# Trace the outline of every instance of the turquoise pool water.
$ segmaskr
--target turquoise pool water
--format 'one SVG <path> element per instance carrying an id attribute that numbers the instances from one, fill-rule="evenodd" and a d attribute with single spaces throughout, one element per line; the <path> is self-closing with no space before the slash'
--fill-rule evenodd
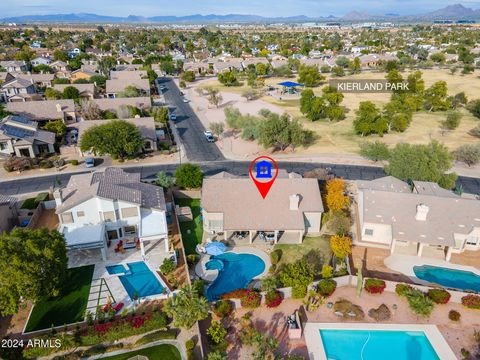
<path id="1" fill-rule="evenodd" d="M 467 291 L 471 291 L 480 292 L 480 277 L 472 272 L 425 265 L 423 266 L 415 266 L 413 269 L 416 277 L 423 280 L 441 285 L 445 287 Z"/>
<path id="2" fill-rule="evenodd" d="M 230 252 L 225 253 L 220 255 L 212 256 L 210 261 L 217 259 L 223 263 L 223 269 L 219 270 L 218 276 L 212 284 L 206 289 L 206 296 L 209 301 L 213 301 L 218 300 L 221 295 L 240 288 L 246 288 L 253 278 L 261 274 L 265 269 L 265 263 L 260 257 L 250 254 L 238 254 Z"/>
<path id="3" fill-rule="evenodd" d="M 211 259 L 213 260 L 209 260 L 205 265 L 205 268 L 208 270 L 222 270 L 224 267 L 223 261 L 219 259 Z"/>
<path id="4" fill-rule="evenodd" d="M 407 331 L 357 330 L 320 330 L 320 334 L 327 357 L 330 360 L 437 360 L 441 359 L 439 358 L 423 331 Z"/>
<path id="5" fill-rule="evenodd" d="M 123 265 L 119 264 L 115 265 L 107 266 L 106 269 L 107 271 L 110 275 L 123 274 L 127 271 Z"/>
<path id="6" fill-rule="evenodd" d="M 140 261 L 141 262 L 128 263 L 129 272 L 119 277 L 120 280 L 130 297 L 133 301 L 135 293 L 138 294 L 139 298 L 155 295 L 162 294 L 164 289 L 159 281 L 144 262 Z"/>

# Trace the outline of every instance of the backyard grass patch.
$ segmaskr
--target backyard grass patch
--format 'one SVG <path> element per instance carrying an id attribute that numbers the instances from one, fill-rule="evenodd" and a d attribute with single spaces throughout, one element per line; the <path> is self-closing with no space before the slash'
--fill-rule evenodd
<path id="1" fill-rule="evenodd" d="M 58 326 L 83 321 L 88 300 L 94 269 L 94 265 L 68 269 L 64 288 L 59 296 L 55 298 L 44 299 L 37 302 L 31 312 L 26 328 L 26 332 L 49 328 L 52 326 Z"/>
<path id="2" fill-rule="evenodd" d="M 126 360 L 138 355 L 146 356 L 150 360 L 181 360 L 181 356 L 179 351 L 174 345 L 166 344 L 156 346 L 147 348 L 130 352 L 117 355 L 109 357 L 105 357 L 101 359 L 116 360 Z"/>
<path id="3" fill-rule="evenodd" d="M 39 193 L 36 197 L 29 198 L 24 201 L 21 207 L 21 209 L 25 209 L 32 210 L 36 209 L 38 205 L 41 201 L 45 201 L 49 199 L 49 194 L 46 192 L 41 192 L 43 193 Z"/>
<path id="4" fill-rule="evenodd" d="M 327 262 L 331 255 L 331 251 L 329 243 L 329 236 L 320 236 L 318 237 L 305 237 L 302 244 L 279 244 L 275 245 L 274 249 L 282 249 L 282 254 L 281 258 L 277 266 L 277 268 L 283 264 L 292 263 L 303 258 L 303 256 L 310 252 L 312 250 L 319 251 L 324 257 Z"/>
<path id="5" fill-rule="evenodd" d="M 196 245 L 202 242 L 203 233 L 203 229 L 201 215 L 200 199 L 175 199 L 176 204 L 180 206 L 187 206 L 191 208 L 193 217 L 193 221 L 184 222 L 180 222 L 180 228 L 182 236 L 183 242 L 184 247 L 187 255 L 196 253 L 195 251 Z"/>

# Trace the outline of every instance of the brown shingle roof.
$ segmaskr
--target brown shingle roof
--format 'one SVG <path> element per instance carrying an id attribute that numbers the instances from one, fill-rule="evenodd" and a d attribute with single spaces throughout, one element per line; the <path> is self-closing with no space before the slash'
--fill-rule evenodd
<path id="1" fill-rule="evenodd" d="M 6 108 L 8 112 L 24 116 L 31 120 L 47 120 L 64 119 L 64 112 L 75 112 L 75 105 L 73 100 L 47 100 L 45 101 L 12 102 L 7 103 Z M 57 104 L 60 105 L 61 111 L 57 111 Z"/>
<path id="2" fill-rule="evenodd" d="M 150 88 L 149 79 L 131 78 L 128 79 L 119 79 L 107 80 L 106 85 L 106 93 L 118 93 L 124 91 L 127 86 L 133 86 L 139 89 L 147 92 Z"/>
<path id="3" fill-rule="evenodd" d="M 118 111 L 121 106 L 126 105 L 134 106 L 140 108 L 151 107 L 151 99 L 148 97 L 138 97 L 134 98 L 120 98 L 110 99 L 106 98 L 100 99 L 92 99 L 99 107 L 103 111 Z"/>

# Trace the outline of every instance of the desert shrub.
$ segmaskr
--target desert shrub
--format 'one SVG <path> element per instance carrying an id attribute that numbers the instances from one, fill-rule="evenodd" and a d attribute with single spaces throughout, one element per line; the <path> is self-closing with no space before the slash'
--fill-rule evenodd
<path id="1" fill-rule="evenodd" d="M 274 264 L 272 264 L 269 268 L 269 273 L 271 274 L 275 273 L 276 269 L 277 266 Z"/>
<path id="2" fill-rule="evenodd" d="M 242 307 L 249 308 L 256 308 L 260 306 L 261 300 L 261 295 L 258 291 L 254 290 L 246 290 L 244 294 L 241 299 L 240 298 Z"/>
<path id="3" fill-rule="evenodd" d="M 466 307 L 472 309 L 480 309 L 480 297 L 479 295 L 475 295 L 471 294 L 463 297 L 462 296 L 461 303 Z"/>
<path id="4" fill-rule="evenodd" d="M 434 302 L 425 294 L 421 291 L 417 289 L 412 289 L 406 292 L 406 297 L 410 308 L 415 314 L 426 317 L 429 317 L 434 307 Z"/>
<path id="5" fill-rule="evenodd" d="M 451 294 L 447 291 L 443 289 L 430 289 L 427 294 L 430 299 L 432 300 L 437 304 L 446 304 L 450 300 Z"/>
<path id="6" fill-rule="evenodd" d="M 47 159 L 40 161 L 39 166 L 42 169 L 48 169 L 53 167 L 53 165 L 52 161 L 51 161 Z"/>
<path id="7" fill-rule="evenodd" d="M 375 279 L 369 278 L 370 279 L 366 279 L 364 287 L 367 292 L 373 294 L 379 294 L 383 293 L 384 289 L 385 289 L 386 285 L 385 281 L 379 279 Z"/>
<path id="8" fill-rule="evenodd" d="M 75 159 L 71 160 L 70 159 L 70 164 L 74 166 L 78 166 L 79 165 L 79 161 Z"/>
<path id="9" fill-rule="evenodd" d="M 272 265 L 277 265 L 279 262 L 282 256 L 282 251 L 281 249 L 277 249 L 273 251 L 272 251 L 270 255 L 270 258 Z"/>
<path id="10" fill-rule="evenodd" d="M 222 300 L 235 299 L 240 299 L 245 296 L 247 290 L 243 289 L 237 289 L 227 293 L 226 293 L 220 296 Z"/>
<path id="11" fill-rule="evenodd" d="M 185 342 L 185 346 L 188 360 L 193 360 L 195 357 L 194 351 L 195 345 L 195 341 L 192 339 L 190 339 Z"/>
<path id="12" fill-rule="evenodd" d="M 233 309 L 233 304 L 231 301 L 227 300 L 221 300 L 216 302 L 213 308 L 213 311 L 218 317 L 223 318 L 227 317 L 232 313 Z"/>
<path id="13" fill-rule="evenodd" d="M 187 263 L 190 265 L 194 265 L 199 261 L 200 257 L 198 254 L 191 254 L 187 255 Z"/>
<path id="14" fill-rule="evenodd" d="M 395 288 L 395 291 L 398 296 L 406 296 L 407 292 L 413 289 L 412 288 L 410 285 L 406 284 L 397 284 Z"/>
<path id="15" fill-rule="evenodd" d="M 448 316 L 449 319 L 453 321 L 459 321 L 461 317 L 461 315 L 458 311 L 452 310 L 450 310 Z"/>
<path id="16" fill-rule="evenodd" d="M 283 297 L 281 293 L 277 291 L 273 290 L 268 292 L 265 297 L 266 306 L 270 308 L 273 308 L 279 306 L 283 300 Z"/>
<path id="17" fill-rule="evenodd" d="M 175 270 L 176 266 L 173 260 L 165 258 L 163 262 L 161 266 L 160 265 L 160 270 L 162 274 L 167 275 L 171 273 Z"/>
<path id="18" fill-rule="evenodd" d="M 322 268 L 321 274 L 323 279 L 328 279 L 333 277 L 333 267 L 328 265 L 323 265 Z"/>
<path id="19" fill-rule="evenodd" d="M 337 284 L 335 280 L 331 279 L 324 279 L 320 280 L 317 286 L 317 292 L 321 295 L 326 297 L 331 296 L 334 292 L 336 288 Z"/>
<path id="20" fill-rule="evenodd" d="M 21 171 L 32 168 L 32 162 L 36 159 L 31 159 L 27 157 L 15 157 L 15 156 L 6 160 L 3 165 L 4 169 L 8 172 L 17 171 Z"/>

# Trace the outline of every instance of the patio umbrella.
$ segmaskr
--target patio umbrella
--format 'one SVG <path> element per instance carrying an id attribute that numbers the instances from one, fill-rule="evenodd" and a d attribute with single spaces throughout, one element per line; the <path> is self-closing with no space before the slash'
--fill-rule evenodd
<path id="1" fill-rule="evenodd" d="M 212 255 L 218 255 L 224 253 L 226 250 L 226 245 L 220 242 L 210 242 L 212 243 L 208 243 L 205 247 L 207 254 Z"/>

